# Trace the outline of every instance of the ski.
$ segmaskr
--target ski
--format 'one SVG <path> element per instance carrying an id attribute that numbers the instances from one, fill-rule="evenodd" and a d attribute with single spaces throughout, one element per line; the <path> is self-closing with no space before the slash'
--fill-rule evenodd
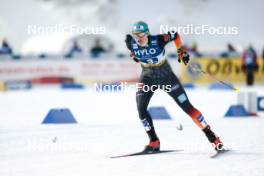
<path id="1" fill-rule="evenodd" d="M 224 149 L 223 150 L 217 151 L 209 156 L 211 157 L 209 158 L 217 158 L 231 151 L 232 150 Z"/>
<path id="2" fill-rule="evenodd" d="M 110 156 L 110 158 L 120 158 L 133 156 L 146 155 L 160 154 L 165 153 L 169 153 L 181 151 L 182 150 L 159 150 L 161 151 L 148 152 L 144 151 L 138 152 L 127 154 L 114 156 Z"/>

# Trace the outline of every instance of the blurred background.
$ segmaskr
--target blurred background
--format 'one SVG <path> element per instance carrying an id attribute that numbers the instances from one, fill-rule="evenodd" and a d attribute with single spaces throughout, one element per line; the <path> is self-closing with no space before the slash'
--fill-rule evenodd
<path id="1" fill-rule="evenodd" d="M 263 0 L 144 0 L 0 0 L 0 176 L 25 176 L 36 175 L 41 176 L 106 175 L 149 175 L 153 176 L 168 175 L 209 175 L 220 176 L 224 175 L 241 176 L 264 176 L 264 146 L 264 124 L 264 45 Z M 132 85 L 137 82 L 141 71 L 141 66 L 129 57 L 129 52 L 124 41 L 127 34 L 131 32 L 133 24 L 141 19 L 149 24 L 151 35 L 159 34 L 168 31 L 161 31 L 161 26 L 169 26 L 169 30 L 178 30 L 183 41 L 184 48 L 191 56 L 190 64 L 206 73 L 198 72 L 178 62 L 175 46 L 171 43 L 166 46 L 167 59 L 184 86 L 192 104 L 202 112 L 206 120 L 221 138 L 228 148 L 234 149 L 234 154 L 213 161 L 208 159 L 207 155 L 213 149 L 204 136 L 191 120 L 164 91 L 157 90 L 151 100 L 149 106 L 157 110 L 158 117 L 163 109 L 171 118 L 154 122 L 162 143 L 162 149 L 179 149 L 179 154 L 139 157 L 116 160 L 108 159 L 112 155 L 140 151 L 146 143 L 147 137 L 138 117 L 136 101 L 136 89 L 122 91 L 116 87 L 125 82 Z M 199 35 L 188 31 L 188 26 L 197 27 L 206 26 L 212 30 Z M 215 28 L 224 28 L 226 33 L 212 34 Z M 101 88 L 94 87 L 95 83 L 103 83 Z M 239 88 L 239 93 L 230 87 Z M 224 85 L 215 79 L 222 81 L 229 85 Z"/>
<path id="2" fill-rule="evenodd" d="M 6 1 L 0 0 L 0 39 L 1 43 L 0 54 L 0 79 L 3 89 L 8 89 L 8 84 L 20 83 L 24 81 L 33 85 L 44 85 L 66 82 L 72 82 L 88 84 L 95 82 L 105 82 L 110 83 L 123 81 L 136 82 L 140 73 L 140 67 L 129 58 L 129 53 L 124 43 L 125 35 L 130 32 L 133 24 L 140 19 L 149 24 L 151 35 L 160 33 L 160 26 L 165 25 L 176 27 L 190 25 L 196 26 L 207 25 L 213 27 L 223 26 L 227 28 L 235 27 L 237 34 L 229 34 L 211 35 L 207 33 L 199 35 L 193 33 L 187 34 L 181 33 L 185 49 L 192 55 L 192 61 L 200 65 L 203 69 L 219 78 L 232 84 L 252 85 L 264 83 L 263 75 L 264 71 L 263 63 L 264 53 L 264 46 L 263 37 L 264 26 L 261 20 L 263 16 L 262 8 L 264 4 L 261 0 L 246 1 L 242 3 L 238 1 L 196 0 L 166 0 L 161 3 L 149 0 L 143 2 L 139 0 L 128 1 L 116 0 L 30 0 L 20 1 L 12 0 Z M 184 83 L 207 85 L 215 81 L 202 75 L 195 74 L 177 63 L 177 57 L 175 48 L 171 43 L 167 48 L 168 58 L 173 65 L 173 69 Z M 253 70 L 254 79 L 253 83 L 246 82 L 245 63 L 243 67 L 243 52 L 246 53 L 244 59 L 250 55 L 257 60 Z"/>

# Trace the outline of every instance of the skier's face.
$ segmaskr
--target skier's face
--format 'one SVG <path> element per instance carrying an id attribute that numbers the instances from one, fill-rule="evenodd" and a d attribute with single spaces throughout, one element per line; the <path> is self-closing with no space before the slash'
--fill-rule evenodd
<path id="1" fill-rule="evenodd" d="M 139 34 L 135 34 L 133 35 L 138 45 L 143 46 L 143 47 L 147 45 L 148 41 L 148 35 L 144 33 L 137 33 Z"/>

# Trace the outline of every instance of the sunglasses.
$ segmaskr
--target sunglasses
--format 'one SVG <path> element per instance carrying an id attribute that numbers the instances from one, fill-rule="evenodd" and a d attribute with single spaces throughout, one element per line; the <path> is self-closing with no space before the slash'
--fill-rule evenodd
<path id="1" fill-rule="evenodd" d="M 144 33 L 137 33 L 132 35 L 136 38 L 142 38 L 146 36 L 148 34 Z"/>

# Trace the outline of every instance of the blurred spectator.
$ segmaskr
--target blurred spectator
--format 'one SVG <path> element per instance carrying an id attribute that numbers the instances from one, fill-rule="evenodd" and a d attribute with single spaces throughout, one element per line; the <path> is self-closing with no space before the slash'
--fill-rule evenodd
<path id="1" fill-rule="evenodd" d="M 262 71 L 264 74 L 264 49 L 263 47 L 262 56 Z"/>
<path id="2" fill-rule="evenodd" d="M 83 52 L 81 48 L 78 44 L 76 40 L 75 42 L 74 40 L 73 45 L 72 47 L 67 54 L 66 53 L 65 57 L 70 58 L 74 56 L 74 55 L 78 53 L 82 53 Z"/>
<path id="3" fill-rule="evenodd" d="M 202 57 L 202 55 L 199 51 L 198 53 L 198 46 L 196 42 L 195 42 L 193 43 L 192 44 L 192 45 L 189 51 L 189 53 L 194 55 L 196 57 Z"/>
<path id="4" fill-rule="evenodd" d="M 254 83 L 254 73 L 259 70 L 258 69 L 257 55 L 253 47 L 251 45 L 243 52 L 242 57 L 242 70 L 245 72 L 246 76 L 246 83 L 248 86 L 252 86 Z"/>
<path id="5" fill-rule="evenodd" d="M 236 50 L 232 44 L 230 43 L 229 42 L 227 46 L 228 48 L 228 52 L 236 52 Z"/>
<path id="6" fill-rule="evenodd" d="M 44 53 L 42 53 L 38 55 L 39 58 L 44 59 L 48 57 L 48 55 Z"/>
<path id="7" fill-rule="evenodd" d="M 262 56 L 263 61 L 264 59 L 264 49 L 263 47 Z"/>
<path id="8" fill-rule="evenodd" d="M 188 52 L 191 56 L 196 57 L 202 57 L 202 55 L 199 51 L 198 53 L 198 46 L 196 42 L 193 42 L 191 46 L 189 46 L 185 44 L 183 45 L 183 49 Z"/>
<path id="9" fill-rule="evenodd" d="M 12 55 L 13 53 L 13 51 L 6 39 L 3 39 L 1 48 L 0 49 L 0 55 Z"/>
<path id="10" fill-rule="evenodd" d="M 96 39 L 95 42 L 95 46 L 91 48 L 91 50 L 90 51 L 93 57 L 97 57 L 102 53 L 106 52 L 106 51 L 101 44 L 100 40 L 98 39 Z"/>
<path id="11" fill-rule="evenodd" d="M 228 43 L 227 46 L 227 51 L 222 52 L 220 55 L 222 57 L 231 57 L 238 56 L 238 53 L 235 48 L 231 43 Z"/>

